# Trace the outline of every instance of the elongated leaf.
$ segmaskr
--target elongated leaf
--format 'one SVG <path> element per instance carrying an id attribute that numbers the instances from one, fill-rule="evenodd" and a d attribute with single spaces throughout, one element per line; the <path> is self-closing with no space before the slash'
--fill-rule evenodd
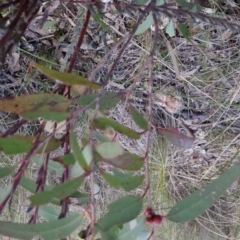
<path id="1" fill-rule="evenodd" d="M 195 139 L 194 137 L 190 137 L 181 133 L 178 129 L 174 128 L 162 128 L 158 130 L 160 131 L 159 132 L 163 134 L 166 139 L 174 145 L 178 147 L 185 148 L 187 149 L 192 147 L 193 144 Z"/>
<path id="2" fill-rule="evenodd" d="M 42 154 L 44 150 L 45 153 L 51 152 L 55 150 L 61 146 L 61 141 L 58 141 L 60 140 L 54 137 L 51 137 L 46 143 L 47 145 L 40 148 L 39 149 L 37 152 L 37 154 Z M 45 135 L 40 137 L 40 142 L 45 141 L 46 139 Z M 30 141 L 32 137 L 33 138 L 35 137 L 30 136 L 24 136 L 24 139 L 29 138 Z M 14 135 L 13 137 L 15 137 Z"/>
<path id="3" fill-rule="evenodd" d="M 50 221 L 57 220 L 61 212 L 61 210 L 53 207 L 47 206 L 40 206 L 38 212 L 39 215 L 48 221 Z"/>
<path id="4" fill-rule="evenodd" d="M 70 145 L 73 152 L 73 155 L 76 161 L 81 167 L 84 171 L 90 171 L 90 168 L 86 161 L 80 148 L 76 138 L 73 132 L 71 130 L 70 132 Z"/>
<path id="5" fill-rule="evenodd" d="M 192 3 L 185 0 L 176 0 L 177 3 L 181 6 L 185 8 L 188 8 L 190 11 L 195 5 L 195 3 Z"/>
<path id="6" fill-rule="evenodd" d="M 121 100 L 117 93 L 113 92 L 104 92 L 99 102 L 99 110 L 105 110 L 110 109 L 116 106 Z M 89 104 L 98 97 L 99 94 L 97 93 L 92 93 L 94 94 L 89 94 L 78 99 L 77 98 L 77 102 L 80 106 L 84 106 L 83 107 Z M 96 103 L 94 103 L 90 105 L 89 108 L 94 109 L 96 108 Z"/>
<path id="7" fill-rule="evenodd" d="M 20 186 L 21 186 L 25 189 L 31 193 L 35 194 L 36 192 L 37 185 L 36 184 L 34 181 L 23 176 L 22 177 L 20 181 Z M 89 203 L 89 196 L 86 194 L 76 191 L 69 195 L 72 198 L 77 198 L 80 204 L 86 204 L 88 201 Z M 60 205 L 60 200 L 56 197 L 55 197 L 49 202 L 55 205 Z M 51 191 L 52 189 L 52 187 L 48 185 L 45 185 L 44 188 L 47 191 Z"/>
<path id="8" fill-rule="evenodd" d="M 137 217 L 137 218 L 128 223 L 124 224 L 122 229 L 119 230 L 118 236 L 118 240 L 136 240 L 139 235 L 141 234 L 142 230 L 146 228 L 145 223 L 145 219 L 142 217 Z M 145 240 L 147 240 L 146 238 Z"/>
<path id="9" fill-rule="evenodd" d="M 73 179 L 74 178 L 81 176 L 85 171 L 80 165 L 78 162 L 74 162 L 76 163 L 72 166 L 70 173 L 70 175 Z M 82 153 L 85 160 L 88 166 L 89 166 L 92 159 L 92 151 L 90 146 L 88 145 L 86 145 L 83 150 Z"/>
<path id="10" fill-rule="evenodd" d="M 148 123 L 144 117 L 143 116 L 143 115 L 138 112 L 135 108 L 131 106 L 130 108 L 130 112 L 133 119 L 136 124 L 141 128 L 145 130 L 149 129 L 148 128 Z"/>
<path id="11" fill-rule="evenodd" d="M 121 145 L 115 142 L 105 142 L 96 146 L 96 151 L 105 159 L 110 159 L 115 158 L 121 155 L 122 151 L 123 151 Z"/>
<path id="12" fill-rule="evenodd" d="M 88 195 L 84 193 L 78 192 L 74 192 L 76 193 L 71 194 L 71 198 L 75 198 L 77 199 L 79 204 L 81 205 L 89 203 L 90 199 L 89 195 Z"/>
<path id="13" fill-rule="evenodd" d="M 151 234 L 151 232 L 144 230 L 139 234 L 139 235 L 136 240 L 152 240 L 154 239 L 150 238 Z"/>
<path id="14" fill-rule="evenodd" d="M 129 137 L 134 139 L 138 139 L 140 138 L 140 134 L 135 131 L 134 130 L 119 123 L 113 120 L 104 117 L 101 117 L 94 119 L 92 123 L 94 127 L 104 130 L 109 126 L 113 128 L 116 131 Z"/>
<path id="15" fill-rule="evenodd" d="M 106 117 L 99 111 L 98 110 L 96 114 L 95 115 L 95 110 L 91 109 L 87 109 L 86 112 L 89 117 L 89 121 L 90 119 L 91 121 L 95 118 Z"/>
<path id="16" fill-rule="evenodd" d="M 173 22 L 174 21 L 170 21 L 167 25 L 165 30 L 167 34 L 171 37 L 174 37 L 175 35 L 175 28 Z"/>
<path id="17" fill-rule="evenodd" d="M 48 221 L 50 221 L 57 220 L 61 212 L 61 211 L 58 207 L 58 209 L 53 207 L 47 206 L 40 206 L 38 212 L 39 215 Z M 69 216 L 77 216 L 79 215 L 75 212 L 69 212 Z"/>
<path id="18" fill-rule="evenodd" d="M 74 157 L 72 153 L 68 154 L 67 154 L 60 157 L 65 165 L 71 165 L 75 163 L 75 161 Z"/>
<path id="19" fill-rule="evenodd" d="M 71 180 L 69 180 L 59 185 L 53 187 L 50 191 L 46 191 L 38 193 L 30 197 L 29 197 L 32 206 L 37 206 L 42 205 L 48 203 L 53 199 L 56 198 L 63 199 L 67 197 L 76 191 L 80 186 L 83 180 L 81 177 L 76 178 Z"/>
<path id="20" fill-rule="evenodd" d="M 186 1 L 187 0 L 176 0 L 177 3 L 181 6 L 190 10 L 194 12 L 199 12 L 204 8 L 198 4 Z"/>
<path id="21" fill-rule="evenodd" d="M 53 79 L 58 80 L 68 85 L 82 85 L 91 87 L 95 89 L 99 89 L 101 86 L 99 84 L 89 80 L 77 74 L 70 73 L 57 71 L 46 67 L 39 64 L 35 63 L 35 67 L 39 69 L 42 72 L 49 77 Z"/>
<path id="22" fill-rule="evenodd" d="M 171 209 L 166 217 L 169 220 L 175 222 L 181 222 L 188 221 L 198 216 L 211 206 L 215 201 L 219 199 L 222 194 L 226 191 L 237 178 L 240 174 L 240 163 L 238 163 L 226 170 L 224 173 L 201 190 L 195 192 L 178 203 Z"/>
<path id="23" fill-rule="evenodd" d="M 126 152 L 121 155 L 115 158 L 109 159 L 102 158 L 102 162 L 103 161 L 109 164 L 118 168 L 126 170 L 133 171 L 141 169 L 144 164 L 144 159 L 135 154 L 129 153 L 130 152 Z"/>
<path id="24" fill-rule="evenodd" d="M 116 226 L 115 226 L 111 228 L 107 231 L 101 231 L 101 239 L 97 239 L 100 240 L 109 240 L 118 239 L 118 232 L 119 228 Z"/>
<path id="25" fill-rule="evenodd" d="M 189 42 L 190 40 L 190 34 L 191 36 L 189 29 L 186 27 L 187 26 L 179 22 L 178 25 L 179 29 L 181 32 L 184 38 L 186 38 Z"/>
<path id="26" fill-rule="evenodd" d="M 51 240 L 60 239 L 64 238 L 69 235 L 74 231 L 82 224 L 83 220 L 82 216 L 76 215 L 74 214 L 73 216 L 69 216 L 69 217 L 47 222 L 35 224 L 30 224 L 16 223 L 0 221 L 0 234 L 3 235 L 13 238 L 26 240 L 30 240 L 34 237 L 36 236 L 40 236 L 45 240 Z"/>
<path id="27" fill-rule="evenodd" d="M 124 189 L 126 191 L 130 191 L 138 187 L 142 182 L 144 178 L 143 176 L 133 176 L 133 174 L 127 174 L 121 173 L 115 170 L 114 173 L 114 175 L 104 172 L 102 174 L 103 177 L 107 183 L 113 187 L 120 187 Z"/>
<path id="28" fill-rule="evenodd" d="M 16 167 L 12 166 L 10 167 L 0 168 L 0 179 L 5 177 L 8 176 L 14 172 L 15 168 Z"/>
<path id="29" fill-rule="evenodd" d="M 5 199 L 12 189 L 12 183 L 8 185 L 1 189 L 0 190 L 0 202 L 1 202 Z"/>
<path id="30" fill-rule="evenodd" d="M 1 138 L 0 136 L 0 150 L 2 151 L 6 154 L 18 154 L 28 152 L 33 146 L 34 141 L 35 137 L 31 136 L 14 135 L 6 138 Z M 54 138 L 50 138 L 50 139 L 47 144 L 46 149 L 45 147 L 41 147 L 38 151 L 37 153 L 42 153 L 44 149 L 45 151 L 46 152 L 50 152 L 57 149 L 61 144 L 61 143 L 58 139 Z M 46 138 L 47 137 L 41 136 L 40 139 L 40 141 L 44 141 Z"/>
<path id="31" fill-rule="evenodd" d="M 136 4 L 141 5 L 145 4 L 149 1 L 147 0 L 136 0 Z"/>
<path id="32" fill-rule="evenodd" d="M 55 171 L 59 177 L 62 176 L 64 170 L 63 166 L 59 163 L 54 161 L 49 161 L 48 166 L 48 171 Z M 41 166 L 43 164 L 44 160 L 43 158 L 36 156 L 35 156 L 31 158 L 31 161 L 35 163 L 36 165 Z"/>
<path id="33" fill-rule="evenodd" d="M 26 138 L 25 138 L 22 136 L 13 136 L 5 138 L 0 138 L 0 150 L 4 152 L 6 154 L 17 154 L 24 153 L 30 150 L 32 146 L 32 142 L 31 141 L 30 142 L 28 137 Z M 32 140 L 34 140 L 33 137 Z"/>
<path id="34" fill-rule="evenodd" d="M 20 115 L 24 118 L 28 120 L 34 120 L 40 118 L 42 118 L 46 120 L 52 120 L 58 122 L 62 122 L 62 121 L 67 119 L 70 115 L 68 112 L 59 112 L 41 111 L 32 111 L 30 112 L 25 112 L 21 114 Z"/>
<path id="35" fill-rule="evenodd" d="M 22 176 L 19 184 L 20 184 L 21 188 L 22 187 L 31 193 L 34 194 L 36 193 L 36 190 L 37 186 L 35 182 L 34 181 L 23 176 Z M 56 198 L 52 198 L 50 202 L 51 203 L 55 205 L 60 205 L 60 200 Z M 51 191 L 52 187 L 51 187 L 47 185 L 45 185 L 44 188 L 46 191 Z"/>
<path id="36" fill-rule="evenodd" d="M 99 13 L 97 12 L 93 12 L 93 14 L 91 14 L 91 15 L 96 22 L 100 24 L 101 27 L 104 32 L 102 33 L 106 34 L 106 32 L 110 34 L 113 38 L 114 41 L 117 41 L 116 36 L 114 35 L 116 35 L 112 30 L 102 19 Z"/>
<path id="37" fill-rule="evenodd" d="M 147 17 L 138 27 L 134 35 L 138 35 L 143 33 L 147 30 L 152 26 L 154 22 L 153 17 L 151 12 Z"/>
<path id="38" fill-rule="evenodd" d="M 36 185 L 34 181 L 30 179 L 23 176 L 22 175 L 19 185 L 21 186 L 28 191 L 32 193 L 35 193 L 37 185 Z M 48 191 L 50 188 L 49 186 L 49 188 Z"/>
<path id="39" fill-rule="evenodd" d="M 6 98 L 0 100 L 0 111 L 4 111 L 9 112 L 16 113 L 29 120 L 33 120 L 41 117 L 47 120 L 54 120 L 59 122 L 65 120 L 70 115 L 67 111 L 72 101 L 60 95 L 56 94 L 34 94 L 32 95 L 26 95 L 20 96 L 13 98 Z"/>
<path id="40" fill-rule="evenodd" d="M 107 137 L 100 133 L 96 132 L 93 133 L 94 138 L 96 138 L 99 142 L 103 143 L 101 142 L 110 142 L 111 140 Z"/>
<path id="41" fill-rule="evenodd" d="M 108 232 L 115 233 L 113 232 L 116 232 L 111 229 L 114 228 L 119 225 L 126 223 L 136 218 L 139 214 L 142 208 L 143 200 L 138 197 L 139 196 L 135 196 L 129 195 L 131 196 L 126 196 L 119 199 L 109 205 L 109 212 L 104 216 L 100 219 L 98 221 L 96 224 L 96 230 L 100 232 L 102 236 L 104 235 L 106 240 L 111 239 L 106 237 Z"/>
<path id="42" fill-rule="evenodd" d="M 143 33 L 152 26 L 154 22 L 152 14 L 153 13 L 149 13 L 149 14 L 145 20 L 140 24 L 139 25 L 134 35 L 138 35 Z M 157 0 L 157 2 L 156 6 L 159 6 L 164 4 L 164 0 Z M 143 1 L 141 2 L 146 2 L 144 1 Z"/>

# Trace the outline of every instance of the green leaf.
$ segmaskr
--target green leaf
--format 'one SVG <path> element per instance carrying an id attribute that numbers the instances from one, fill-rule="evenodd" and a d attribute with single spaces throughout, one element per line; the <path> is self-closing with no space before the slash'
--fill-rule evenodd
<path id="1" fill-rule="evenodd" d="M 58 177 L 62 176 L 64 170 L 63 166 L 59 163 L 54 161 L 49 161 L 48 166 L 48 171 L 56 171 Z M 31 161 L 35 163 L 36 165 L 41 166 L 43 164 L 44 160 L 42 157 L 34 156 L 31 159 Z"/>
<path id="2" fill-rule="evenodd" d="M 134 35 L 139 35 L 143 33 L 147 30 L 153 25 L 154 21 L 152 14 L 151 12 L 144 21 L 140 24 L 139 25 Z"/>
<path id="3" fill-rule="evenodd" d="M 55 150 L 61 146 L 61 141 L 58 141 L 60 140 L 54 137 L 51 137 L 50 139 L 46 141 L 46 144 L 45 144 L 40 148 L 39 149 L 37 152 L 37 154 L 39 154 L 51 152 Z M 44 136 L 40 136 L 40 142 L 42 142 L 46 140 L 48 138 Z M 35 138 L 36 137 L 28 136 L 24 136 L 24 139 L 28 139 L 27 138 L 30 140 Z M 14 135 L 13 137 L 15 137 Z M 33 141 L 34 143 L 34 140 Z"/>
<path id="4" fill-rule="evenodd" d="M 34 120 L 38 118 L 42 118 L 46 120 L 52 120 L 58 122 L 60 122 L 67 119 L 70 115 L 69 113 L 65 112 L 59 112 L 41 111 L 36 111 L 32 112 L 27 112 L 20 114 L 23 118 L 30 120 Z"/>
<path id="5" fill-rule="evenodd" d="M 14 135 L 9 137 L 3 138 L 0 137 L 0 150 L 4 152 L 6 154 L 19 154 L 28 152 L 33 146 L 33 142 L 34 144 L 35 137 L 31 136 Z M 37 152 L 38 153 L 42 153 L 44 149 L 45 151 L 46 152 L 50 152 L 57 149 L 61 144 L 61 143 L 58 139 L 54 138 L 50 138 L 50 139 L 47 144 L 46 149 L 44 146 L 40 148 Z M 39 141 L 43 141 L 47 138 L 43 136 L 41 136 Z"/>
<path id="6" fill-rule="evenodd" d="M 48 221 L 50 221 L 58 219 L 59 216 L 61 212 L 61 210 L 59 209 L 48 206 L 40 206 L 38 212 L 39 215 Z"/>
<path id="7" fill-rule="evenodd" d="M 150 238 L 151 234 L 151 232 L 144 230 L 139 234 L 139 235 L 136 240 L 152 240 L 152 238 Z"/>
<path id="8" fill-rule="evenodd" d="M 195 5 L 195 3 L 188 2 L 185 0 L 176 0 L 176 2 L 177 2 L 179 6 L 190 9 L 191 10 Z"/>
<path id="9" fill-rule="evenodd" d="M 139 25 L 134 35 L 138 35 L 143 33 L 153 25 L 154 21 L 152 14 L 153 13 L 149 13 L 149 14 L 144 21 L 140 24 Z M 157 0 L 157 2 L 156 6 L 159 6 L 164 4 L 164 0 Z"/>
<path id="10" fill-rule="evenodd" d="M 94 127 L 98 128 L 102 130 L 105 130 L 107 127 L 108 126 L 112 127 L 114 130 L 129 137 L 134 139 L 138 139 L 140 138 L 140 134 L 135 131 L 134 130 L 119 123 L 113 120 L 104 117 L 100 117 L 95 119 L 94 119 L 92 123 Z"/>
<path id="11" fill-rule="evenodd" d="M 119 230 L 117 226 L 115 226 L 113 227 L 107 231 L 101 231 L 101 239 L 99 240 L 109 240 L 118 239 L 118 230 Z"/>
<path id="12" fill-rule="evenodd" d="M 32 193 L 35 193 L 37 185 L 36 185 L 34 181 L 23 176 L 22 176 L 19 185 L 20 183 L 20 187 L 21 186 L 28 191 Z"/>
<path id="13" fill-rule="evenodd" d="M 22 175 L 19 185 L 28 191 L 33 194 L 35 194 L 37 186 L 35 182 L 34 181 L 23 176 Z M 50 202 L 55 205 L 60 205 L 60 200 L 56 198 L 52 198 Z M 49 191 L 53 188 L 47 185 L 45 185 L 44 188 L 47 191 Z"/>
<path id="14" fill-rule="evenodd" d="M 119 143 L 115 142 L 105 142 L 100 144 L 95 147 L 96 151 L 105 159 L 110 159 L 118 157 L 122 152 L 123 151 L 122 148 Z"/>
<path id="15" fill-rule="evenodd" d="M 91 15 L 92 18 L 98 23 L 99 23 L 104 32 L 106 32 L 110 34 L 112 36 L 113 36 L 114 41 L 116 41 L 116 37 L 114 32 L 112 30 L 101 18 L 100 14 L 96 12 L 92 12 Z"/>
<path id="16" fill-rule="evenodd" d="M 73 132 L 71 130 L 70 133 L 70 145 L 73 152 L 73 155 L 76 161 L 81 167 L 83 170 L 89 172 L 90 170 L 90 168 L 86 161 L 80 148 L 76 138 Z"/>
<path id="17" fill-rule="evenodd" d="M 80 166 L 78 162 L 74 162 L 76 163 L 72 166 L 70 173 L 71 178 L 75 178 L 81 176 L 83 173 L 84 175 L 85 170 Z M 92 158 L 92 151 L 90 145 L 86 145 L 83 150 L 82 153 L 85 160 L 88 166 L 90 165 Z"/>
<path id="18" fill-rule="evenodd" d="M 142 230 L 146 228 L 145 223 L 145 218 L 143 217 L 137 217 L 137 218 L 128 223 L 124 224 L 122 229 L 118 231 L 118 240 L 136 240 L 139 235 L 141 234 Z M 147 240 L 147 238 L 145 239 Z"/>
<path id="19" fill-rule="evenodd" d="M 104 172 L 102 174 L 103 177 L 108 184 L 113 187 L 120 187 L 124 189 L 126 191 L 130 191 L 138 187 L 142 182 L 144 178 L 143 176 L 133 176 L 133 174 L 129 173 L 128 174 L 120 173 L 119 171 L 115 170 L 114 171 L 114 175 Z"/>
<path id="20" fill-rule="evenodd" d="M 131 106 L 130 108 L 130 112 L 133 119 L 136 124 L 141 128 L 145 130 L 149 129 L 148 128 L 148 123 L 144 117 L 143 118 L 143 114 L 140 114 L 135 108 Z"/>
<path id="21" fill-rule="evenodd" d="M 67 197 L 76 191 L 80 186 L 83 180 L 82 177 L 80 177 L 70 180 L 67 181 L 59 185 L 55 186 L 50 190 L 48 191 L 44 191 L 36 194 L 30 197 L 29 197 L 32 206 L 37 206 L 45 204 L 49 202 L 53 199 L 56 198 L 63 199 Z"/>
<path id="22" fill-rule="evenodd" d="M 112 92 L 104 92 L 102 96 L 99 101 L 99 110 L 105 110 L 110 109 L 116 106 L 121 100 L 121 99 L 118 95 L 118 93 Z M 98 93 L 92 93 L 94 94 L 89 94 L 78 99 L 77 98 L 77 102 L 80 106 L 84 106 L 83 107 L 89 104 L 96 99 L 99 95 Z M 89 106 L 89 108 L 94 109 L 96 108 L 96 101 Z"/>
<path id="23" fill-rule="evenodd" d="M 137 196 L 135 196 L 129 195 L 131 196 L 126 196 L 119 199 L 109 205 L 109 210 L 107 214 L 97 221 L 96 226 L 96 231 L 100 231 L 101 235 L 106 235 L 106 233 L 111 232 L 113 233 L 116 232 L 111 229 L 114 228 L 119 225 L 126 223 L 136 218 L 139 214 L 142 208 L 143 200 Z M 107 239 L 111 239 L 109 238 L 105 238 L 104 236 L 104 240 Z"/>
<path id="24" fill-rule="evenodd" d="M 40 206 L 38 212 L 39 215 L 48 221 L 50 221 L 57 220 L 61 212 L 61 211 L 58 207 L 58 209 L 53 207 L 47 206 Z M 78 216 L 78 213 L 74 212 L 69 212 L 69 216 Z"/>
<path id="25" fill-rule="evenodd" d="M 147 3 L 149 1 L 147 0 L 136 0 L 136 4 L 141 5 L 143 5 Z"/>
<path id="26" fill-rule="evenodd" d="M 51 240 L 60 239 L 64 238 L 68 236 L 74 231 L 83 223 L 83 219 L 81 216 L 73 214 L 75 215 L 64 218 L 48 222 L 34 224 L 30 224 L 16 223 L 0 221 L 0 234 L 11 238 L 21 239 L 26 240 L 30 240 L 35 237 L 40 235 L 42 239 L 47 240 Z"/>
<path id="27" fill-rule="evenodd" d="M 199 12 L 204 8 L 198 4 L 190 2 L 188 2 L 185 0 L 176 0 L 177 3 L 184 8 L 186 8 L 194 12 Z"/>
<path id="28" fill-rule="evenodd" d="M 10 167 L 0 168 L 0 179 L 10 175 L 10 174 L 14 173 L 15 167 L 13 166 Z"/>
<path id="29" fill-rule="evenodd" d="M 76 192 L 70 195 L 71 198 L 75 198 L 77 199 L 79 204 L 81 205 L 89 203 L 90 199 L 89 195 L 79 192 Z"/>
<path id="30" fill-rule="evenodd" d="M 188 221 L 200 215 L 207 209 L 217 200 L 221 197 L 221 196 L 233 182 L 237 179 L 240 174 L 240 164 L 237 163 L 226 171 L 220 176 L 202 189 L 195 192 L 178 203 L 171 209 L 166 217 L 169 220 L 175 222 L 183 222 Z"/>
<path id="31" fill-rule="evenodd" d="M 169 127 L 170 128 L 159 128 L 158 131 L 163 134 L 164 137 L 175 146 L 187 149 L 192 147 L 195 139 L 194 137 L 190 137 L 180 132 L 177 128 L 173 128 Z"/>
<path id="32" fill-rule="evenodd" d="M 53 27 L 57 22 L 53 20 L 49 21 L 45 21 L 43 25 L 42 29 L 45 29 Z"/>
<path id="33" fill-rule="evenodd" d="M 121 155 L 115 158 L 110 159 L 106 159 L 102 158 L 101 160 L 111 165 L 121 169 L 132 171 L 140 170 L 144 164 L 144 159 L 135 154 L 129 153 L 130 152 L 126 152 Z"/>
<path id="34" fill-rule="evenodd" d="M 104 115 L 99 111 L 98 110 L 96 114 L 95 115 L 95 110 L 91 109 L 87 109 L 86 112 L 89 117 L 89 121 L 91 121 L 95 118 L 105 117 L 105 115 Z"/>
<path id="35" fill-rule="evenodd" d="M 35 194 L 36 192 L 37 185 L 36 184 L 34 181 L 23 176 L 22 177 L 20 181 L 20 186 L 21 186 L 25 189 L 31 193 Z M 85 203 L 89 202 L 89 196 L 87 194 L 81 193 L 77 191 L 78 192 L 74 192 L 68 196 L 72 197 L 70 198 L 78 198 L 79 203 L 82 204 L 87 204 Z M 55 205 L 60 205 L 60 201 L 59 199 L 55 197 L 50 202 Z M 47 185 L 45 185 L 44 188 L 47 191 L 51 191 L 52 189 L 52 187 Z"/>
<path id="36" fill-rule="evenodd" d="M 111 140 L 109 138 L 98 132 L 94 132 L 93 135 L 94 139 L 95 138 L 100 142 L 110 142 Z"/>
<path id="37" fill-rule="evenodd" d="M 175 35 L 175 28 L 173 22 L 174 21 L 170 21 L 167 25 L 165 30 L 167 34 L 171 37 L 174 37 Z"/>
<path id="38" fill-rule="evenodd" d="M 13 186 L 12 182 L 11 184 L 10 184 L 6 186 L 3 187 L 5 188 L 0 189 L 0 202 L 4 201 L 4 200 L 8 195 L 11 191 Z"/>
<path id="39" fill-rule="evenodd" d="M 186 25 L 179 22 L 178 25 L 179 29 L 181 32 L 184 38 L 186 38 L 189 42 L 190 40 L 190 35 L 191 35 L 189 30 L 186 26 Z"/>
<path id="40" fill-rule="evenodd" d="M 60 95 L 56 94 L 34 94 L 32 95 L 25 95 L 12 98 L 6 98 L 0 100 L 0 111 L 4 111 L 9 112 L 16 113 L 29 120 L 33 120 L 41 117 L 47 120 L 54 120 L 59 122 L 65 120 L 70 115 L 67 111 L 72 101 Z"/>
<path id="41" fill-rule="evenodd" d="M 24 136 L 13 136 L 5 138 L 0 138 L 0 150 L 4 152 L 6 154 L 18 154 L 27 152 L 31 149 L 32 145 L 32 143 L 28 138 L 24 138 Z M 32 139 L 33 141 L 33 138 Z"/>
<path id="42" fill-rule="evenodd" d="M 49 77 L 53 79 L 58 80 L 68 85 L 82 85 L 94 88 L 94 89 L 98 89 L 102 86 L 99 84 L 89 80 L 77 74 L 70 73 L 57 71 L 46 67 L 36 63 L 34 63 L 34 66 L 42 72 Z"/>
<path id="43" fill-rule="evenodd" d="M 63 162 L 65 165 L 71 165 L 75 163 L 75 161 L 74 157 L 72 153 L 68 154 L 67 154 L 60 157 L 60 158 Z"/>

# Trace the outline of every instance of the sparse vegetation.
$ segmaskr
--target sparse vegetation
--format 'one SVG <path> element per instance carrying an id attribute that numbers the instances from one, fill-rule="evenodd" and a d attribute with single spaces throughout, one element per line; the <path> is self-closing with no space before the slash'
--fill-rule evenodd
<path id="1" fill-rule="evenodd" d="M 43 239 L 61 239 L 71 235 L 71 239 L 138 239 L 214 239 L 240 239 L 239 224 L 239 177 L 240 173 L 239 150 L 239 106 L 240 102 L 239 67 L 239 3 L 233 0 L 223 1 L 212 0 L 206 1 L 165 0 L 87 1 L 18 1 L 0 1 L 0 58 L 2 62 L 0 72 L 0 128 L 1 132 L 0 143 L 0 189 L 0 235 L 21 239 L 31 239 L 39 235 Z"/>

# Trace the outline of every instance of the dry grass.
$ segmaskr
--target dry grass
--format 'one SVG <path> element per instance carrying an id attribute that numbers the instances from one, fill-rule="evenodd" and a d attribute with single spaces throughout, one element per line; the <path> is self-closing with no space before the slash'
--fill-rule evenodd
<path id="1" fill-rule="evenodd" d="M 165 214 L 172 205 L 197 189 L 201 188 L 214 179 L 239 156 L 239 138 L 240 122 L 239 118 L 240 90 L 239 78 L 240 74 L 239 53 L 240 35 L 238 31 L 230 32 L 220 27 L 203 23 L 199 23 L 191 28 L 191 42 L 187 42 L 183 37 L 177 36 L 168 40 L 169 45 L 166 44 L 166 35 L 162 29 L 162 38 L 158 43 L 154 68 L 153 91 L 154 103 L 152 121 L 160 126 L 173 126 L 182 127 L 180 120 L 183 119 L 188 126 L 196 130 L 197 139 L 192 149 L 185 150 L 174 148 L 153 130 L 151 137 L 150 163 L 151 169 L 151 183 L 154 207 L 160 214 Z M 210 239 L 240 239 L 239 231 L 240 213 L 239 183 L 237 180 L 222 197 L 205 213 L 195 220 L 185 224 L 176 224 L 166 221 L 156 229 L 157 239 Z M 129 88 L 146 60 L 152 45 L 152 33 L 149 31 L 142 35 L 135 37 L 127 48 L 112 75 L 111 80 L 106 89 L 113 91 Z M 38 90 L 47 91 L 51 88 L 49 82 L 43 84 L 39 75 L 29 76 L 25 69 L 24 76 L 27 81 L 14 83 L 2 75 L 1 96 L 11 96 L 15 94 L 27 94 Z M 148 79 L 149 69 L 145 69 L 142 74 L 130 98 L 131 103 L 144 114 L 148 97 Z M 96 184 L 102 189 L 98 199 L 99 209 L 96 216 L 102 215 L 107 209 L 108 204 L 124 194 L 123 191 L 113 189 L 104 183 L 100 176 L 95 176 Z M 89 75 L 99 61 L 105 54 L 104 50 L 89 50 L 86 62 L 82 63 L 83 59 L 78 59 L 75 70 L 82 71 Z M 119 17 L 118 25 L 114 25 L 109 17 L 104 18 L 105 22 L 118 37 L 128 33 L 136 19 L 132 17 L 123 19 Z M 146 148 L 146 137 L 144 134 L 139 141 L 132 141 L 123 136 L 118 136 L 118 141 L 127 149 L 140 155 L 144 155 Z M 111 118 L 115 119 L 132 128 L 137 129 L 122 102 L 114 109 L 107 113 Z M 23 199 L 26 193 L 19 191 L 17 200 L 14 204 L 15 213 L 13 221 L 26 221 L 24 203 Z M 98 82 L 102 82 L 110 65 L 116 58 L 119 47 L 109 55 L 109 57 L 93 79 Z M 8 129 L 16 119 L 5 114 L 1 118 L 0 131 Z M 87 121 L 82 119 L 78 123 L 75 130 L 80 139 L 86 135 Z M 181 104 L 172 107 L 158 96 L 171 96 Z M 8 157 L 2 156 L 1 167 L 18 161 L 19 157 L 9 159 Z M 25 134 L 29 135 L 33 134 L 34 126 L 26 125 L 21 131 Z M 239 20 L 239 15 L 230 15 L 230 21 Z M 217 7 L 212 15 L 218 15 L 222 14 Z M 87 179 L 83 191 L 90 187 Z M 176 78 L 176 70 L 179 70 L 180 77 Z M 7 182 L 2 182 L 1 187 L 7 186 Z M 136 192 L 141 194 L 143 189 L 139 188 Z M 8 215 L 3 214 L 4 219 L 8 219 Z M 30 168 L 30 175 L 35 171 Z M 82 50 L 81 54 L 86 54 L 86 51 Z M 52 55 L 52 62 L 56 61 Z"/>

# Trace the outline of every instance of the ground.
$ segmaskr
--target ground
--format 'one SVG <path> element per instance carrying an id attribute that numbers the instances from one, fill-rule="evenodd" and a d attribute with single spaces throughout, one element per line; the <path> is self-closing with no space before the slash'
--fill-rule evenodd
<path id="1" fill-rule="evenodd" d="M 149 96 L 152 98 L 152 111 L 151 120 L 157 127 L 177 127 L 184 132 L 184 124 L 195 131 L 196 139 L 192 148 L 186 150 L 175 147 L 165 140 L 161 134 L 153 129 L 150 136 L 151 141 L 149 155 L 153 207 L 158 213 L 164 215 L 173 204 L 210 182 L 237 160 L 239 155 L 239 138 L 240 122 L 239 118 L 240 92 L 239 75 L 240 77 L 239 58 L 240 40 L 239 29 L 224 27 L 216 21 L 212 24 L 201 19 L 194 23 L 190 20 L 182 22 L 190 27 L 190 41 L 183 37 L 177 26 L 177 19 L 161 15 L 158 20 L 159 35 L 156 43 L 152 78 L 153 92 L 149 95 L 150 87 L 149 67 L 144 68 L 154 43 L 154 27 L 141 34 L 134 36 L 119 60 L 105 88 L 110 91 L 132 91 L 128 100 L 147 118 Z M 49 92 L 56 86 L 56 82 L 49 79 L 31 66 L 32 61 L 63 71 L 67 66 L 83 23 L 86 11 L 84 5 L 76 2 L 74 6 L 65 4 L 55 4 L 42 27 L 39 27 L 39 18 L 34 18 L 22 37 L 19 44 L 8 57 L 0 72 L 1 89 L 1 98 L 32 93 Z M 115 44 L 133 29 L 138 17 L 137 11 L 131 16 L 127 13 L 115 14 L 116 7 L 110 4 L 100 23 L 91 18 L 83 44 L 77 55 L 73 71 L 99 83 L 104 83 L 108 71 L 124 43 Z M 185 224 L 174 224 L 166 221 L 156 229 L 157 239 L 234 239 L 240 239 L 239 224 L 239 179 L 237 179 L 222 197 L 207 211 L 195 220 Z M 211 0 L 212 6 L 203 10 L 208 16 L 224 17 L 233 24 L 240 20 L 239 7 L 233 0 L 228 0 L 224 7 Z M 100 176 L 96 175 L 98 185 L 101 186 L 100 209 L 99 215 L 106 211 L 108 204 L 124 193 L 122 191 L 114 190 L 104 183 Z M 137 130 L 123 101 L 105 114 L 110 117 Z M 143 135 L 139 141 L 131 141 L 126 137 L 119 135 L 117 140 L 129 151 L 143 156 L 147 146 L 147 135 Z M 19 197 L 15 205 L 23 219 L 19 219 L 17 215 L 11 216 L 4 214 L 4 218 L 19 221 L 29 219 L 25 213 L 24 192 L 18 191 Z M 14 115 L 1 113 L 1 131 L 4 132 L 19 119 Z M 78 122 L 75 129 L 79 139 L 86 135 L 87 117 L 83 116 Z M 25 124 L 19 132 L 28 135 L 34 134 L 39 123 L 38 121 L 33 124 Z M 2 155 L 2 167 L 19 161 L 19 157 L 13 158 Z M 171 37 L 164 29 L 171 19 L 175 29 Z M 27 174 L 33 178 L 36 174 L 36 166 L 32 163 Z M 87 191 L 90 183 L 86 181 L 83 191 Z M 135 192 L 142 194 L 143 189 L 139 187 Z M 82 89 L 75 89 L 77 93 L 82 94 Z M 103 63 L 95 70 L 102 59 Z M 108 137 L 113 133 L 105 132 Z M 4 182 L 2 187 L 8 183 Z"/>

